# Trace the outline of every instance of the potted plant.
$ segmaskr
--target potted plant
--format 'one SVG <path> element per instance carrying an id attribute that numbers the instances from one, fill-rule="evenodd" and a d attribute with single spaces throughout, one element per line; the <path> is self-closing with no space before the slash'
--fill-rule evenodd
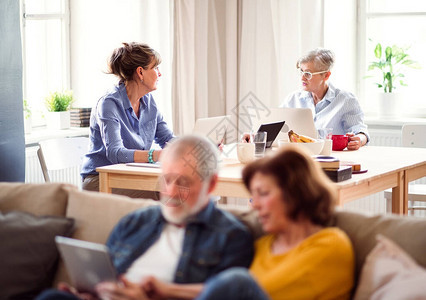
<path id="1" fill-rule="evenodd" d="M 405 68 L 409 67 L 412 68 L 420 68 L 417 62 L 413 61 L 407 52 L 408 48 L 397 47 L 396 45 L 383 47 L 381 43 L 377 43 L 374 50 L 374 55 L 377 60 L 370 63 L 368 67 L 368 71 L 378 71 L 381 82 L 376 82 L 377 87 L 383 90 L 379 97 L 379 109 L 381 114 L 386 116 L 395 114 L 395 112 L 399 110 L 399 94 L 395 94 L 395 90 L 399 86 L 407 86 L 404 81 L 405 76 L 403 72 Z"/>
<path id="2" fill-rule="evenodd" d="M 25 134 L 27 134 L 31 133 L 32 127 L 32 114 L 31 109 L 26 99 L 23 99 L 23 104 L 24 122 L 24 130 Z"/>
<path id="3" fill-rule="evenodd" d="M 45 100 L 45 104 L 47 108 L 48 112 L 46 117 L 47 125 L 48 129 L 65 129 L 70 127 L 70 109 L 74 99 L 71 91 L 63 91 L 61 92 L 54 92 L 48 95 Z"/>

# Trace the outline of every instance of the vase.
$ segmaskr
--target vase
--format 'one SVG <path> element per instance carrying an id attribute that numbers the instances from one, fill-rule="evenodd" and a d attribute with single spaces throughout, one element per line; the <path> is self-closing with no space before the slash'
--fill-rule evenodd
<path id="1" fill-rule="evenodd" d="M 393 117 L 398 116 L 402 107 L 402 103 L 401 94 L 397 93 L 380 93 L 378 96 L 378 107 L 379 115 L 383 117 Z"/>
<path id="2" fill-rule="evenodd" d="M 70 111 L 62 111 L 60 112 L 48 112 L 46 116 L 47 128 L 51 130 L 55 130 L 68 129 L 70 126 Z"/>

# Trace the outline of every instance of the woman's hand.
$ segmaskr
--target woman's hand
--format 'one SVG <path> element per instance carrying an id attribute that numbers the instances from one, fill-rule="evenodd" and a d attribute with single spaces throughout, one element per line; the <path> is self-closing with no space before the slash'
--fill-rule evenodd
<path id="1" fill-rule="evenodd" d="M 242 136 L 241 141 L 243 143 L 248 143 L 252 142 L 251 137 L 252 139 L 252 134 L 248 133 L 244 133 Z"/>
<path id="2" fill-rule="evenodd" d="M 104 282 L 100 283 L 96 286 L 96 290 L 98 294 L 101 299 L 116 300 L 147 300 L 149 299 L 143 289 L 141 285 L 133 283 L 129 281 L 122 276 L 119 283 L 111 282 Z"/>
<path id="3" fill-rule="evenodd" d="M 360 133 L 356 135 L 353 133 L 347 133 L 346 135 L 348 136 L 349 140 L 347 147 L 348 150 L 357 150 L 365 144 L 367 140 L 366 141 L 366 137 L 364 134 Z"/>

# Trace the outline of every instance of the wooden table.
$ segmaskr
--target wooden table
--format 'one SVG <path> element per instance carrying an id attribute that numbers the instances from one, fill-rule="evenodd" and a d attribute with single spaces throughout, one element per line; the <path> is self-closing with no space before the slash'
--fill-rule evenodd
<path id="1" fill-rule="evenodd" d="M 342 206 L 343 204 L 387 189 L 392 187 L 392 213 L 407 214 L 408 210 L 408 202 L 407 198 L 408 188 L 408 182 L 426 176 L 426 149 L 422 148 L 390 147 L 382 147 L 366 146 L 357 151 L 338 151 L 331 153 L 342 161 L 351 161 L 361 163 L 361 168 L 369 171 L 362 174 L 353 174 L 351 179 L 336 184 L 338 191 L 338 205 Z M 157 168 L 147 168 L 127 166 L 123 164 L 118 164 L 97 168 L 100 175 L 100 191 L 110 193 L 113 188 L 120 188 L 140 190 L 159 190 L 158 179 L 161 174 L 161 170 Z M 217 186 L 213 192 L 214 195 L 242 198 L 250 198 L 249 194 L 241 180 L 241 171 L 244 166 L 231 154 L 223 158 L 222 165 Z"/>

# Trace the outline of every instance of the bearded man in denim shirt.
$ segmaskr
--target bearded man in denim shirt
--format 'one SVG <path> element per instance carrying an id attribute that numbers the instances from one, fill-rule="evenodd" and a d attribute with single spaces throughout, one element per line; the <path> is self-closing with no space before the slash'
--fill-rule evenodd
<path id="1" fill-rule="evenodd" d="M 149 288 L 145 283 L 145 279 L 154 277 L 162 281 L 178 283 L 202 283 L 212 276 L 228 268 L 237 266 L 249 267 L 253 256 L 253 237 L 246 227 L 230 214 L 217 208 L 209 197 L 217 182 L 218 164 L 217 148 L 204 137 L 194 136 L 186 136 L 177 139 L 167 146 L 161 156 L 162 175 L 160 179 L 161 204 L 138 210 L 124 217 L 113 230 L 107 242 L 115 266 L 120 274 L 124 274 L 118 283 L 104 282 L 97 285 L 98 296 L 104 299 L 149 299 Z M 56 291 L 45 292 L 39 299 L 62 299 L 74 299 L 87 297 L 68 287 L 61 288 L 71 293 Z"/>

